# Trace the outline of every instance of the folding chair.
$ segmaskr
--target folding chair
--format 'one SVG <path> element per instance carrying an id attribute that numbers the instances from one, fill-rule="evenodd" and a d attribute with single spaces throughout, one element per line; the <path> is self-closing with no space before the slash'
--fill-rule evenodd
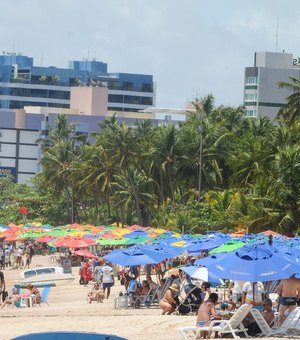
<path id="1" fill-rule="evenodd" d="M 42 293 L 41 294 L 41 301 L 39 305 L 41 305 L 43 303 L 47 304 L 49 306 L 48 302 L 47 301 L 51 288 L 51 286 L 45 286 L 43 289 Z"/>
<path id="2" fill-rule="evenodd" d="M 182 335 L 183 339 L 188 340 L 192 339 L 196 339 L 200 334 L 200 332 L 205 331 L 209 333 L 216 332 L 223 334 L 230 334 L 236 339 L 241 337 L 237 333 L 244 333 L 245 337 L 249 337 L 247 330 L 242 323 L 242 322 L 250 311 L 251 311 L 252 307 L 251 305 L 242 305 L 233 315 L 229 320 L 218 320 L 212 321 L 209 326 L 199 327 L 182 327 L 178 328 Z"/>
<path id="3" fill-rule="evenodd" d="M 135 308 L 145 306 L 149 307 L 150 306 L 151 298 L 151 294 L 152 290 L 151 288 L 145 296 L 136 296 L 134 302 L 133 300 L 132 307 Z"/>

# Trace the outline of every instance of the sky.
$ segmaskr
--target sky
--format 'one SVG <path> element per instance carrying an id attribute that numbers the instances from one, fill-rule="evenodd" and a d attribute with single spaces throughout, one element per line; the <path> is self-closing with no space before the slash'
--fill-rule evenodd
<path id="1" fill-rule="evenodd" d="M 183 108 L 187 102 L 211 94 L 215 97 L 215 105 L 241 106 L 243 99 L 244 67 L 253 66 L 254 52 L 279 52 L 284 51 L 300 57 L 300 41 L 299 37 L 300 17 L 299 0 L 108 0 L 0 0 L 0 51 L 18 52 L 33 57 L 35 66 L 48 66 L 67 67 L 69 60 L 95 59 L 107 63 L 109 72 L 152 74 L 156 84 L 156 107 Z"/>

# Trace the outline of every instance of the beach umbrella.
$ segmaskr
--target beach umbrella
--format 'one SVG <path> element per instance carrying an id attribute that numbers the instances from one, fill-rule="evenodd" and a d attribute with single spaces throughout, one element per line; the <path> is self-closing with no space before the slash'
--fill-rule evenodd
<path id="1" fill-rule="evenodd" d="M 41 233 L 31 232 L 26 232 L 28 233 L 24 233 L 17 236 L 17 239 L 23 239 L 32 238 L 36 238 L 41 236 Z"/>
<path id="2" fill-rule="evenodd" d="M 105 260 L 124 266 L 131 266 L 151 264 L 155 264 L 159 263 L 168 257 L 168 255 L 162 252 L 150 249 L 146 246 L 140 245 L 136 245 L 126 249 L 121 249 L 115 250 L 110 253 L 104 257 Z"/>
<path id="3" fill-rule="evenodd" d="M 225 252 L 227 253 L 240 248 L 244 246 L 245 244 L 246 243 L 236 240 L 232 240 L 210 251 L 209 253 L 212 254 L 220 253 Z"/>
<path id="4" fill-rule="evenodd" d="M 127 238 L 124 238 L 120 239 L 110 239 L 96 240 L 97 243 L 101 245 L 122 245 L 126 244 Z"/>
<path id="5" fill-rule="evenodd" d="M 190 256 L 197 255 L 198 255 L 204 250 L 210 250 L 215 248 L 226 242 L 225 240 L 229 241 L 227 240 L 229 239 L 217 238 L 211 238 L 207 237 L 209 238 L 202 239 L 198 241 L 189 242 L 185 244 L 182 248 L 187 251 Z"/>
<path id="6" fill-rule="evenodd" d="M 74 251 L 74 254 L 80 256 L 88 258 L 95 259 L 97 258 L 93 253 L 85 249 L 80 249 L 82 250 L 78 250 Z"/>
<path id="7" fill-rule="evenodd" d="M 250 244 L 221 257 L 207 266 L 209 272 L 216 275 L 221 278 L 234 280 L 255 282 L 260 281 L 272 281 L 287 278 L 300 271 L 300 266 L 299 259 L 294 259 L 289 255 L 279 252 L 271 246 L 267 244 L 258 244 Z"/>
<path id="8" fill-rule="evenodd" d="M 75 248 L 86 248 L 92 245 L 97 243 L 92 239 L 85 238 L 79 237 L 64 237 L 66 238 L 57 239 L 57 240 L 52 242 L 54 246 L 58 247 Z"/>
<path id="9" fill-rule="evenodd" d="M 153 250 L 165 253 L 170 258 L 176 257 L 184 252 L 185 251 L 181 249 L 183 248 L 177 247 L 173 247 L 168 245 L 158 244 L 148 244 L 147 247 L 149 249 L 153 249 Z"/>
<path id="10" fill-rule="evenodd" d="M 224 257 L 227 253 L 219 253 L 209 256 L 198 259 L 194 262 L 194 265 L 201 266 L 208 266 L 216 262 L 216 260 L 218 260 Z"/>
<path id="11" fill-rule="evenodd" d="M 184 266 L 186 267 L 182 267 L 181 270 L 188 274 L 192 279 L 201 280 L 207 282 L 220 284 L 224 285 L 224 281 L 216 276 L 215 274 L 209 272 L 206 267 L 190 266 Z"/>
<path id="12" fill-rule="evenodd" d="M 124 237 L 129 238 L 134 238 L 142 236 L 148 236 L 147 232 L 143 230 L 137 230 L 124 234 Z"/>
<path id="13" fill-rule="evenodd" d="M 259 235 L 262 234 L 260 235 L 270 236 L 270 235 L 274 237 L 282 237 L 284 236 L 280 234 L 271 230 L 266 230 L 268 231 L 264 231 L 259 234 Z"/>
<path id="14" fill-rule="evenodd" d="M 43 243 L 47 243 L 55 238 L 52 236 L 44 235 L 42 236 L 41 236 L 35 239 L 36 242 Z"/>
<path id="15" fill-rule="evenodd" d="M 134 238 L 127 238 L 127 237 L 126 235 L 126 240 L 125 244 L 128 245 L 140 244 L 144 243 L 149 240 L 152 238 L 148 236 L 138 236 Z"/>

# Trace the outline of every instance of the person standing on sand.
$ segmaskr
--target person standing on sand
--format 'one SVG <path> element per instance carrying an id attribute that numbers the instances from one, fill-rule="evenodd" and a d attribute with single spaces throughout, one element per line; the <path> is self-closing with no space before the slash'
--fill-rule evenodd
<path id="1" fill-rule="evenodd" d="M 5 283 L 4 275 L 2 271 L 0 271 L 0 304 L 1 306 L 2 299 L 2 295 L 6 288 Z"/>
<path id="2" fill-rule="evenodd" d="M 105 266 L 101 267 L 102 275 L 102 285 L 104 294 L 107 288 L 107 300 L 110 294 L 111 288 L 114 284 L 114 275 L 113 268 L 109 266 L 108 262 L 106 262 Z"/>
<path id="3" fill-rule="evenodd" d="M 293 275 L 288 279 L 283 279 L 278 286 L 277 290 L 277 294 L 278 294 L 280 298 L 279 313 L 279 326 L 281 326 L 285 319 L 285 313 L 287 312 L 289 313 L 297 307 L 297 300 L 299 299 L 300 293 L 300 280 L 296 278 L 295 279 L 295 275 Z"/>

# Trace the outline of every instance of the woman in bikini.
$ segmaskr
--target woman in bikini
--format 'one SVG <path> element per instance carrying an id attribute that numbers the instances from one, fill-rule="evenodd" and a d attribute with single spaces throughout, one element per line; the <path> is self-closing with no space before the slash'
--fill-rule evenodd
<path id="1" fill-rule="evenodd" d="M 160 307 L 160 310 L 161 308 L 163 312 L 161 313 L 164 315 L 168 315 L 172 314 L 175 310 L 177 302 L 176 299 L 177 294 L 179 293 L 180 289 L 179 285 L 173 283 L 167 290 L 162 298 L 159 303 Z"/>

